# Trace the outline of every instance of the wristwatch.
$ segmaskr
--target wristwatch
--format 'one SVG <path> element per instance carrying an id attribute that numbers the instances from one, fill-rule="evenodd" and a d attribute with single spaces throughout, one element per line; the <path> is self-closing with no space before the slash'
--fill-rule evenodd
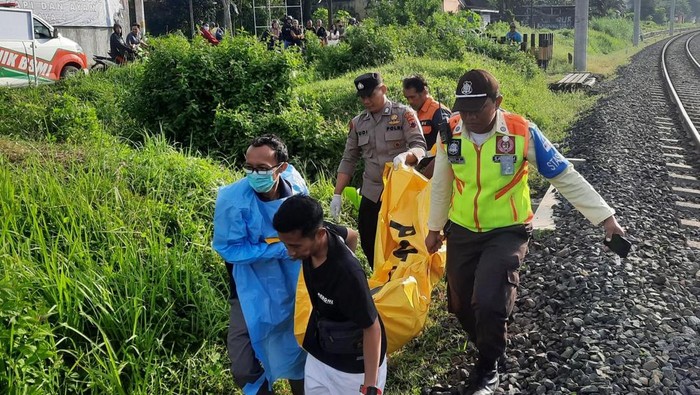
<path id="1" fill-rule="evenodd" d="M 360 388 L 360 393 L 366 395 L 382 395 L 382 391 L 378 388 L 373 386 L 367 386 L 361 385 Z"/>

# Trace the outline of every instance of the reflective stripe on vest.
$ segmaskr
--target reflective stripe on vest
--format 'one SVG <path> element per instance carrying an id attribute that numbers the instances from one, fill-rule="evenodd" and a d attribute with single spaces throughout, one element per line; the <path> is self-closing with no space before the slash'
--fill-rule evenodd
<path id="1" fill-rule="evenodd" d="M 464 159 L 464 164 L 451 164 L 455 178 L 453 184 L 453 199 L 449 216 L 450 220 L 474 232 L 485 232 L 495 229 L 529 222 L 533 216 L 531 206 L 528 182 L 528 167 L 527 156 L 529 140 L 529 126 L 527 120 L 515 114 L 502 113 L 509 133 L 496 132 L 479 147 L 460 133 L 453 133 L 453 139 L 461 139 L 461 154 Z M 502 175 L 499 156 L 504 154 L 503 145 L 498 150 L 497 141 L 505 140 L 516 143 L 513 150 L 509 150 L 506 143 L 506 150 L 512 152 L 516 156 L 513 175 Z"/>

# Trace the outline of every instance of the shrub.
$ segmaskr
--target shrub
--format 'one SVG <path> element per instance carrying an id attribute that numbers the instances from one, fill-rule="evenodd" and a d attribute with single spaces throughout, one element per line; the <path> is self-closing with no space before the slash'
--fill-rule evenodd
<path id="1" fill-rule="evenodd" d="M 8 136 L 17 137 L 33 140 L 40 140 L 45 138 L 47 131 L 46 116 L 47 114 L 46 97 L 52 95 L 51 91 L 46 87 L 40 87 L 36 89 L 0 89 L 0 100 L 3 104 L 3 115 L 0 121 L 0 134 Z"/>
<path id="2" fill-rule="evenodd" d="M 287 145 L 292 163 L 312 177 L 327 169 L 334 169 L 339 161 L 346 140 L 345 129 L 341 122 L 326 122 L 316 109 L 303 109 L 293 102 L 289 107 L 278 113 L 263 114 L 255 118 L 250 112 L 239 110 L 222 110 L 217 112 L 214 129 L 222 141 L 226 141 L 226 152 L 232 160 L 239 161 L 243 160 L 243 156 L 253 137 L 266 133 L 273 133 L 279 136 Z"/>
<path id="3" fill-rule="evenodd" d="M 139 89 L 139 107 L 136 113 L 142 122 L 152 130 L 158 130 L 161 126 L 167 137 L 186 146 L 203 151 L 218 150 L 220 143 L 211 132 L 217 108 L 234 110 L 241 107 L 253 109 L 258 113 L 277 111 L 287 100 L 287 96 L 294 80 L 292 72 L 300 67 L 301 59 L 295 51 L 269 51 L 257 39 L 241 33 L 230 40 L 224 40 L 219 46 L 212 46 L 197 37 L 191 44 L 182 36 L 170 36 L 154 41 Z"/>
<path id="4" fill-rule="evenodd" d="M 94 138 L 100 134 L 99 122 L 94 107 L 88 102 L 83 102 L 77 98 L 67 93 L 57 94 L 52 91 L 56 88 L 52 86 L 42 86 L 44 87 L 12 90 L 6 89 L 0 90 L 0 97 L 4 103 L 6 112 L 0 125 L 0 134 L 38 141 L 45 140 L 59 142 L 83 142 Z"/>
<path id="5" fill-rule="evenodd" d="M 381 28 L 371 20 L 365 20 L 361 25 L 355 26 L 348 29 L 345 36 L 352 56 L 352 65 L 351 69 L 375 66 L 390 62 L 395 58 L 396 50 L 391 40 L 386 36 Z"/>
<path id="6" fill-rule="evenodd" d="M 51 107 L 47 121 L 48 128 L 47 133 L 47 138 L 52 141 L 63 142 L 85 142 L 97 136 L 100 132 L 99 124 L 94 107 L 86 102 L 82 102 L 76 98 L 65 93 L 61 95 L 54 95 L 51 101 Z"/>

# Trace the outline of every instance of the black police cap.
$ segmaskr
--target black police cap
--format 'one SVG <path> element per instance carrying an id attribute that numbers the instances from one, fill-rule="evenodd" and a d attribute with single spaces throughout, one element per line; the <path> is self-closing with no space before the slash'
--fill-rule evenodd
<path id="1" fill-rule="evenodd" d="M 383 82 L 381 75 L 377 72 L 376 72 L 359 75 L 354 81 L 354 84 L 357 91 L 357 95 L 363 97 L 367 97 L 371 95 L 376 87 L 380 86 Z"/>

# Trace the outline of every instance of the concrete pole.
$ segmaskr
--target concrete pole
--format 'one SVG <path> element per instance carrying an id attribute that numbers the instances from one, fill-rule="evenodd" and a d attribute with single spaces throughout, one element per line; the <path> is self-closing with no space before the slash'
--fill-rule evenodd
<path id="1" fill-rule="evenodd" d="M 671 2 L 670 13 L 670 35 L 673 35 L 674 33 L 675 16 L 675 12 L 676 0 L 672 0 Z"/>
<path id="2" fill-rule="evenodd" d="M 135 11 L 136 19 L 136 23 L 140 24 L 142 34 L 146 34 L 146 26 L 145 17 L 144 4 L 143 0 L 134 0 Z"/>
<path id="3" fill-rule="evenodd" d="M 195 27 L 193 9 L 193 0 L 189 0 L 189 4 L 190 22 L 191 28 L 192 38 L 194 38 L 196 33 L 195 31 Z"/>
<path id="4" fill-rule="evenodd" d="M 634 0 L 634 31 L 633 42 L 634 46 L 639 46 L 640 34 L 641 34 L 640 29 L 640 24 L 641 4 L 641 0 Z"/>
<path id="5" fill-rule="evenodd" d="M 333 20 L 333 7 L 332 0 L 328 0 L 328 28 L 329 30 L 332 24 L 333 26 L 334 21 Z"/>
<path id="6" fill-rule="evenodd" d="M 233 36 L 233 28 L 231 16 L 231 9 L 230 11 L 231 5 L 230 0 L 223 0 L 224 16 L 224 28 L 228 33 L 229 35 Z"/>
<path id="7" fill-rule="evenodd" d="M 585 71 L 587 67 L 586 59 L 587 47 L 588 19 L 589 0 L 576 0 L 575 7 L 575 25 L 574 27 L 575 31 L 574 54 L 574 69 L 577 71 Z"/>

